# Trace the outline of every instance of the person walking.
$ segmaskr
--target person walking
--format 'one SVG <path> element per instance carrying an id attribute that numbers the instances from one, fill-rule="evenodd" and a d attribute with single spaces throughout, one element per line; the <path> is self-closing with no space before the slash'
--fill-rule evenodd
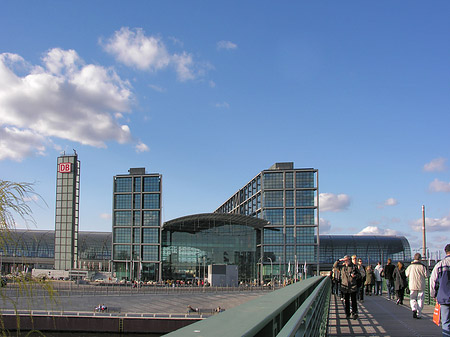
<path id="1" fill-rule="evenodd" d="M 365 266 L 362 264 L 363 262 L 361 258 L 358 258 L 358 262 L 357 266 L 360 273 L 361 274 L 361 278 L 358 285 L 359 285 L 358 294 L 359 300 L 362 302 L 364 302 L 364 290 L 365 286 L 366 276 Z"/>
<path id="2" fill-rule="evenodd" d="M 365 283 L 366 291 L 365 289 L 366 295 L 367 295 L 371 296 L 373 291 L 373 287 L 375 283 L 375 277 L 374 272 L 371 265 L 368 265 L 366 269 L 366 278 Z"/>
<path id="3" fill-rule="evenodd" d="M 333 265 L 332 272 L 331 270 L 332 289 L 332 294 L 337 295 L 339 295 L 340 289 L 340 274 L 339 261 L 336 261 Z"/>
<path id="4" fill-rule="evenodd" d="M 377 265 L 374 270 L 375 282 L 376 287 L 375 292 L 376 290 L 375 295 L 382 295 L 382 278 L 384 275 L 384 270 L 382 266 L 380 261 L 378 261 Z"/>
<path id="5" fill-rule="evenodd" d="M 405 272 L 408 279 L 408 283 L 410 291 L 410 303 L 413 314 L 413 318 L 420 319 L 423 307 L 423 303 L 425 286 L 425 280 L 428 275 L 427 267 L 421 263 L 421 254 L 417 252 L 414 256 L 414 260 L 408 267 Z"/>
<path id="6" fill-rule="evenodd" d="M 405 289 L 407 285 L 407 280 L 405 272 L 404 264 L 403 263 L 399 261 L 396 267 L 395 267 L 393 275 L 394 279 L 394 285 L 397 296 L 397 305 L 402 304 L 403 304 L 404 294 Z"/>
<path id="7" fill-rule="evenodd" d="M 430 281 L 430 296 L 436 298 L 436 301 L 440 304 L 440 308 L 442 331 L 442 335 L 445 337 L 450 337 L 450 244 L 446 244 L 445 249 L 446 257 L 436 264 L 432 271 Z"/>
<path id="8" fill-rule="evenodd" d="M 344 296 L 344 304 L 345 308 L 346 318 L 350 318 L 352 312 L 353 319 L 358 319 L 357 294 L 358 287 L 357 285 L 358 281 L 361 277 L 361 276 L 356 265 L 353 264 L 349 256 L 346 256 L 343 258 L 344 264 L 341 269 L 341 290 Z M 350 299 L 351 301 L 351 313 L 350 310 Z"/>
<path id="9" fill-rule="evenodd" d="M 393 274 L 395 267 L 392 263 L 392 259 L 388 258 L 387 263 L 384 268 L 384 276 L 386 280 L 386 284 L 388 295 L 388 299 L 390 300 L 394 298 L 394 283 Z"/>

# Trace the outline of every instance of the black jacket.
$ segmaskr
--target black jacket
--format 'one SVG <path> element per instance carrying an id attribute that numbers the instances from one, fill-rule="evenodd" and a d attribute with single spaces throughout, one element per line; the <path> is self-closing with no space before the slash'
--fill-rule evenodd
<path id="1" fill-rule="evenodd" d="M 349 293 L 356 292 L 358 288 L 358 281 L 361 280 L 361 275 L 357 267 L 352 263 L 351 262 L 348 266 L 344 264 L 341 269 L 341 291 L 344 293 Z"/>
<path id="2" fill-rule="evenodd" d="M 385 279 L 392 281 L 394 280 L 394 276 L 393 275 L 395 267 L 393 264 L 386 264 L 384 268 L 384 275 Z"/>

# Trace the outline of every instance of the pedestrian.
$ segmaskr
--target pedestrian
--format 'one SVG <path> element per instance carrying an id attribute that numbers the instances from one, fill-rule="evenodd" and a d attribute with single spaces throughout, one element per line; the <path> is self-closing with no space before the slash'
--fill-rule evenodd
<path id="1" fill-rule="evenodd" d="M 394 283 L 393 274 L 395 267 L 392 263 L 392 259 L 388 258 L 387 263 L 384 268 L 384 277 L 386 280 L 386 285 L 388 294 L 388 298 L 389 300 L 394 299 Z"/>
<path id="2" fill-rule="evenodd" d="M 376 288 L 375 292 L 376 291 L 375 295 L 382 295 L 382 279 L 384 275 L 384 270 L 382 266 L 380 261 L 378 261 L 377 265 L 374 270 L 375 282 Z"/>
<path id="3" fill-rule="evenodd" d="M 340 290 L 340 274 L 339 261 L 336 261 L 333 265 L 332 272 L 331 270 L 332 288 L 332 294 L 337 295 L 339 294 Z"/>
<path id="4" fill-rule="evenodd" d="M 361 276 L 356 265 L 352 263 L 350 257 L 346 255 L 343 259 L 344 264 L 341 269 L 341 290 L 344 295 L 344 302 L 346 318 L 350 318 L 352 313 L 353 319 L 358 319 L 357 294 L 358 287 L 357 285 L 358 281 L 361 277 Z M 350 299 L 351 301 L 351 312 L 350 309 Z"/>
<path id="5" fill-rule="evenodd" d="M 396 305 L 403 304 L 404 294 L 405 289 L 407 285 L 407 280 L 405 272 L 405 268 L 402 262 L 399 261 L 396 266 L 393 273 L 395 290 L 397 295 L 397 298 Z"/>
<path id="6" fill-rule="evenodd" d="M 371 265 L 368 265 L 366 269 L 366 278 L 365 283 L 366 291 L 365 289 L 366 295 L 372 296 L 373 287 L 375 283 L 375 277 L 374 272 Z"/>
<path id="7" fill-rule="evenodd" d="M 421 263 L 421 254 L 417 252 L 414 256 L 414 260 L 408 267 L 405 272 L 408 279 L 408 283 L 410 291 L 410 302 L 411 308 L 413 312 L 413 318 L 420 319 L 423 307 L 423 303 L 425 286 L 425 280 L 428 275 L 427 267 Z"/>
<path id="8" fill-rule="evenodd" d="M 358 258 L 358 262 L 357 266 L 359 271 L 361 275 L 361 278 L 358 285 L 359 285 L 358 294 L 359 300 L 362 302 L 364 302 L 364 292 L 366 277 L 365 267 L 361 258 Z"/>
<path id="9" fill-rule="evenodd" d="M 432 272 L 430 280 L 430 296 L 436 298 L 436 302 L 440 304 L 440 313 L 441 317 L 442 333 L 444 337 L 450 336 L 450 244 L 446 244 L 445 249 L 446 257 L 436 264 Z"/>

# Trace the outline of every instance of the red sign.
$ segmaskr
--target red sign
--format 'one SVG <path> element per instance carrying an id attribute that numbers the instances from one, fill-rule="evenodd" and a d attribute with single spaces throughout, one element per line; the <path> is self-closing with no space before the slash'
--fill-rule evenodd
<path id="1" fill-rule="evenodd" d="M 58 166 L 58 172 L 61 173 L 70 173 L 71 171 L 71 163 L 60 163 Z"/>

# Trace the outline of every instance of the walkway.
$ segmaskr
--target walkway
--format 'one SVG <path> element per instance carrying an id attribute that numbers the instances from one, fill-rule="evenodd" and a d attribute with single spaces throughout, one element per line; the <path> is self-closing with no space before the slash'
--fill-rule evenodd
<path id="1" fill-rule="evenodd" d="M 359 318 L 356 320 L 345 318 L 344 306 L 339 297 L 331 295 L 328 336 L 344 336 L 372 337 L 377 336 L 404 337 L 435 337 L 442 336 L 442 329 L 432 322 L 432 318 L 434 307 L 425 305 L 422 319 L 414 319 L 409 305 L 409 300 L 405 298 L 404 305 L 396 305 L 395 301 L 389 301 L 385 296 L 366 296 L 364 302 L 359 304 Z"/>

